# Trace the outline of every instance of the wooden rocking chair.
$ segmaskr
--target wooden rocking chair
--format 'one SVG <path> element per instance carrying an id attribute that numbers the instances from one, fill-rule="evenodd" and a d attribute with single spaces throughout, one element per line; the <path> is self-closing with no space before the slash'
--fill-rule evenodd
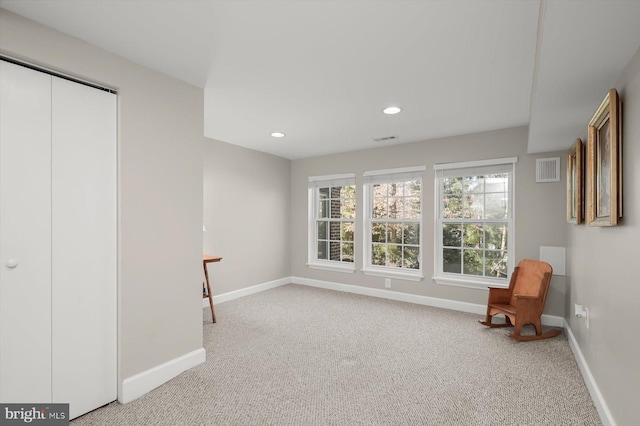
<path id="1" fill-rule="evenodd" d="M 491 327 L 505 327 L 514 326 L 514 331 L 508 336 L 516 340 L 523 341 L 539 340 L 556 336 L 561 333 L 562 329 L 554 329 L 542 334 L 541 316 L 543 311 L 552 274 L 552 267 L 547 262 L 526 259 L 521 261 L 512 274 L 509 288 L 490 288 L 486 318 L 481 324 Z M 522 327 L 526 324 L 531 324 L 535 327 L 536 335 L 521 335 Z M 497 314 L 505 315 L 506 323 L 492 324 L 492 317 Z"/>

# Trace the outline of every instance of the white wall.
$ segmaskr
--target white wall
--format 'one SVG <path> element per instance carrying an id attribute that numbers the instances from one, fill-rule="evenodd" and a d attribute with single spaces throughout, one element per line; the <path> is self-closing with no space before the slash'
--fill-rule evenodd
<path id="1" fill-rule="evenodd" d="M 118 90 L 118 123 L 119 307 L 119 381 L 201 348 L 202 348 L 202 304 L 201 293 L 202 271 L 202 162 L 203 134 L 203 90 L 173 79 L 9 12 L 0 9 L 0 53 L 114 88 Z"/>
<path id="2" fill-rule="evenodd" d="M 637 363 L 640 358 L 640 347 L 638 327 L 640 316 L 637 304 L 640 299 L 640 278 L 637 268 L 640 238 L 640 169 L 637 165 L 640 161 L 640 49 L 627 66 L 615 84 L 622 102 L 623 202 L 623 218 L 620 226 L 608 228 L 568 225 L 568 269 L 567 278 L 569 290 L 567 301 L 567 320 L 610 411 L 618 425 L 640 425 L 640 410 L 637 405 L 640 392 L 640 368 Z M 585 321 L 573 317 L 573 303 L 581 303 L 590 309 L 590 328 L 586 329 Z M 585 128 L 591 117 L 584 117 Z M 586 132 L 581 136 L 586 143 Z M 594 113 L 599 105 L 593 105 Z"/>
<path id="3" fill-rule="evenodd" d="M 290 160 L 206 138 L 203 158 L 204 172 L 204 224 L 207 230 L 204 234 L 204 252 L 224 257 L 220 263 L 211 264 L 208 268 L 213 296 L 290 276 L 290 248 L 289 244 L 290 222 Z"/>
<path id="4" fill-rule="evenodd" d="M 423 237 L 424 244 L 422 262 L 425 279 L 419 282 L 392 279 L 392 290 L 407 293 L 486 305 L 488 291 L 440 285 L 431 280 L 434 270 L 433 242 L 434 238 L 434 179 L 433 164 L 517 156 L 515 185 L 516 211 L 516 260 L 539 257 L 539 245 L 564 246 L 566 239 L 566 219 L 565 182 L 535 184 L 535 159 L 557 156 L 564 158 L 565 153 L 554 153 L 532 156 L 526 154 L 527 128 L 521 127 L 495 131 L 338 154 L 292 161 L 291 197 L 292 203 L 291 218 L 292 275 L 307 278 L 375 288 L 384 288 L 384 279 L 365 275 L 360 272 L 349 274 L 307 268 L 307 184 L 309 176 L 348 173 L 356 173 L 357 199 L 362 200 L 362 173 L 366 170 L 372 170 L 421 165 L 427 165 L 424 182 Z M 558 316 L 564 316 L 565 300 L 565 277 L 554 276 L 548 298 L 545 313 Z M 356 269 L 362 269 L 362 237 L 363 209 L 360 202 L 356 209 Z"/>

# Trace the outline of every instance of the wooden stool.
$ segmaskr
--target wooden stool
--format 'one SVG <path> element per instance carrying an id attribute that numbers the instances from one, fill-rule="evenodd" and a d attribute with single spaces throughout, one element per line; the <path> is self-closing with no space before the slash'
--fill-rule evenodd
<path id="1" fill-rule="evenodd" d="M 208 297 L 212 315 L 212 322 L 216 324 L 216 319 L 214 310 L 213 299 L 211 291 L 207 268 L 207 264 L 221 261 L 223 257 L 209 255 L 204 253 L 203 258 L 203 266 L 206 282 L 206 287 L 203 281 L 203 299 Z"/>

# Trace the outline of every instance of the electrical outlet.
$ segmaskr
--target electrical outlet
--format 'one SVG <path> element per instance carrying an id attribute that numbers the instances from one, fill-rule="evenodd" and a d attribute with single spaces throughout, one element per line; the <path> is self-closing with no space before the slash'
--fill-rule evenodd
<path id="1" fill-rule="evenodd" d="M 384 284 L 385 288 L 391 288 L 391 280 L 389 278 L 385 278 Z"/>

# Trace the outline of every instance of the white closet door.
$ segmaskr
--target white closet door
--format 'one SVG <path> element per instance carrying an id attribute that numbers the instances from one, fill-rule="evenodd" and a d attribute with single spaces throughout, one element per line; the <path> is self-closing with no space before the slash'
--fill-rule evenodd
<path id="1" fill-rule="evenodd" d="M 117 349 L 116 224 L 116 95 L 53 77 L 52 158 L 52 265 L 52 325 L 53 402 L 70 402 L 70 418 L 76 417 L 117 399 Z"/>
<path id="2" fill-rule="evenodd" d="M 47 402 L 51 400 L 51 163 L 51 76 L 0 60 L 0 401 L 6 403 Z"/>

